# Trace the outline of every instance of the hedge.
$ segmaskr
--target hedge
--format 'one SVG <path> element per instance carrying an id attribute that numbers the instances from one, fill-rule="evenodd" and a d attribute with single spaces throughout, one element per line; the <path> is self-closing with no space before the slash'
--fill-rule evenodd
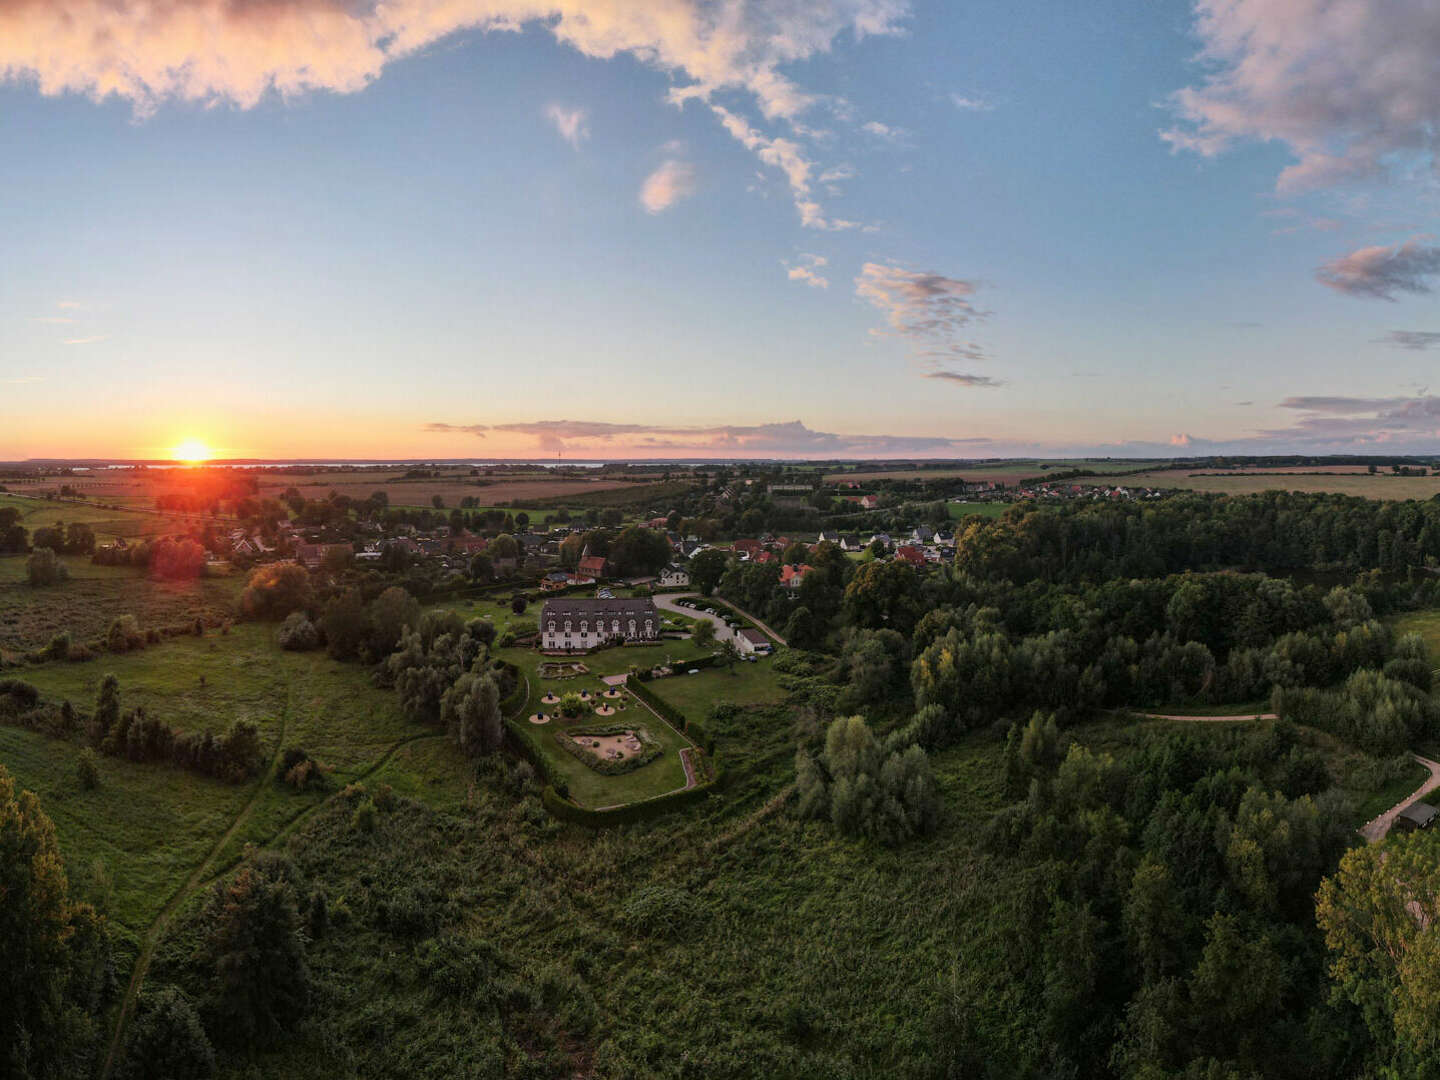
<path id="1" fill-rule="evenodd" d="M 612 724 L 571 729 L 567 731 L 556 731 L 554 736 L 557 743 L 588 767 L 604 775 L 619 775 L 649 763 L 662 752 L 662 747 L 654 737 L 640 725 Z M 590 748 L 580 745 L 577 736 L 598 736 L 619 734 L 626 732 L 634 734 L 640 742 L 642 749 L 636 756 L 619 760 L 602 758 Z"/>
<path id="2" fill-rule="evenodd" d="M 649 820 L 709 796 L 718 780 L 712 780 L 692 787 L 679 790 L 611 810 L 595 810 L 582 807 L 561 797 L 552 785 L 546 784 L 542 794 L 542 801 L 547 810 L 557 818 L 593 828 L 600 828 Z"/>
<path id="3" fill-rule="evenodd" d="M 709 755 L 713 755 L 714 747 L 713 739 L 698 721 L 691 720 L 673 706 L 661 699 L 644 683 L 638 680 L 627 680 L 626 686 L 657 713 L 679 730 L 686 734 Z M 714 657 L 701 658 L 713 664 Z"/>

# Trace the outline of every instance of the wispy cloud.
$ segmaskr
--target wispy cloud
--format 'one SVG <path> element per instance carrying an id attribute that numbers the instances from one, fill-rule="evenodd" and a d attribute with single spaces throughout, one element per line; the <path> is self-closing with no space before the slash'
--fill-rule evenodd
<path id="1" fill-rule="evenodd" d="M 958 93 L 951 93 L 948 98 L 954 107 L 962 111 L 975 112 L 985 112 L 992 111 L 996 105 L 989 99 L 983 96 L 965 95 Z"/>
<path id="2" fill-rule="evenodd" d="M 65 316 L 42 316 L 38 317 L 33 317 L 31 321 L 44 324 L 71 324 L 77 321 L 74 318 Z"/>
<path id="3" fill-rule="evenodd" d="M 973 298 L 979 286 L 973 281 L 949 277 L 935 272 L 912 271 L 896 265 L 867 262 L 855 280 L 856 294 L 883 313 L 887 327 L 872 329 L 871 334 L 900 337 L 910 342 L 926 377 L 948 379 L 959 386 L 1001 386 L 1000 381 L 951 370 L 943 365 L 959 361 L 984 362 L 990 358 L 978 343 L 962 338 L 962 330 L 988 314 L 975 306 Z"/>
<path id="4" fill-rule="evenodd" d="M 23 385 L 39 383 L 45 380 L 39 376 L 21 376 L 17 377 L 7 378 L 0 381 L 8 385 Z"/>
<path id="5" fill-rule="evenodd" d="M 667 159 L 649 175 L 643 183 L 639 197 L 642 206 L 651 214 L 658 214 L 694 193 L 696 186 L 696 170 L 692 164 L 675 159 Z"/>
<path id="6" fill-rule="evenodd" d="M 432 422 L 425 425 L 424 430 L 431 433 L 442 433 L 465 434 L 483 438 L 489 429 L 489 425 L 481 424 L 457 425 L 441 422 Z"/>
<path id="7" fill-rule="evenodd" d="M 79 346 L 97 343 L 107 340 L 105 335 L 94 335 L 90 336 L 63 339 L 62 345 L 73 346 Z"/>
<path id="8" fill-rule="evenodd" d="M 623 450 L 630 453 L 687 451 L 706 455 L 767 456 L 893 456 L 957 450 L 962 447 L 987 444 L 989 439 L 835 433 L 813 430 L 800 421 L 746 425 L 680 426 L 566 419 L 487 425 L 428 424 L 426 431 L 478 434 L 498 432 L 531 436 L 538 448 L 551 451 L 595 449 L 604 452 Z"/>
<path id="9" fill-rule="evenodd" d="M 802 253 L 795 264 L 787 264 L 787 276 L 789 280 L 802 282 L 814 288 L 828 289 L 829 281 L 819 271 L 828 264 L 828 260 L 823 256 L 807 253 Z"/>
<path id="10" fill-rule="evenodd" d="M 1430 331 L 1392 330 L 1375 342 L 1409 350 L 1420 351 L 1440 347 L 1440 332 Z"/>
<path id="11" fill-rule="evenodd" d="M 557 104 L 551 104 L 545 108 L 545 114 L 560 135 L 576 149 L 589 137 L 588 120 L 588 111 L 581 107 L 568 108 Z"/>
<path id="12" fill-rule="evenodd" d="M 57 302 L 56 307 L 63 309 L 78 309 L 83 306 L 81 302 L 73 299 L 65 299 Z"/>
<path id="13" fill-rule="evenodd" d="M 1329 261 L 1316 270 L 1316 277 L 1321 283 L 1346 295 L 1394 301 L 1397 293 L 1428 294 L 1431 290 L 1428 279 L 1440 273 L 1440 247 L 1422 245 L 1414 239 L 1393 247 L 1377 246 L 1362 248 Z"/>
<path id="14" fill-rule="evenodd" d="M 879 121 L 869 121 L 861 125 L 862 130 L 878 138 L 892 142 L 900 142 L 905 140 L 910 133 L 902 128 L 886 124 Z"/>
<path id="15" fill-rule="evenodd" d="M 968 388 L 997 388 L 1004 385 L 1003 381 L 987 376 L 970 373 L 963 373 L 946 370 L 936 370 L 924 373 L 921 377 L 949 381 Z"/>
<path id="16" fill-rule="evenodd" d="M 1246 0 L 1242 2 L 1196 0 L 1197 28 L 1209 74 L 1199 85 L 1182 89 L 1172 99 L 1178 122 L 1161 134 L 1174 147 L 1213 156 L 1239 141 L 1279 142 L 1297 159 L 1280 173 L 1276 184 L 1281 191 L 1300 191 L 1384 174 L 1393 166 L 1433 151 L 1435 129 L 1440 126 L 1440 26 L 1432 0 Z"/>

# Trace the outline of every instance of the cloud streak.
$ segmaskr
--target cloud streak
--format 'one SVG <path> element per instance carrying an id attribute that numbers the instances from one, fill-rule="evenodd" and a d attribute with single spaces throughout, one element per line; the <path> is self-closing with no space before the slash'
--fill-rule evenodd
<path id="1" fill-rule="evenodd" d="M 990 358 L 978 343 L 963 339 L 962 331 L 989 314 L 975 306 L 973 298 L 979 287 L 974 281 L 949 277 L 935 272 L 912 271 L 892 264 L 867 262 L 854 280 L 856 296 L 867 301 L 884 315 L 886 327 L 871 330 L 871 334 L 899 337 L 908 341 L 924 367 L 923 377 L 945 379 L 962 386 L 995 388 L 1003 384 L 998 380 L 950 370 L 942 365 L 954 361 L 985 362 Z"/>
<path id="2" fill-rule="evenodd" d="M 797 264 L 788 265 L 787 278 L 792 281 L 799 281 L 813 288 L 828 289 L 829 280 L 818 271 L 829 263 L 826 258 L 819 255 L 806 253 L 800 255 Z"/>
<path id="3" fill-rule="evenodd" d="M 1349 296 L 1395 301 L 1398 293 L 1427 294 L 1431 292 L 1428 279 L 1440 273 L 1440 247 L 1427 246 L 1411 240 L 1393 247 L 1373 246 L 1359 249 L 1324 264 L 1316 272 L 1316 277 L 1322 284 Z"/>
<path id="4" fill-rule="evenodd" d="M 1396 347 L 1414 351 L 1421 351 L 1440 347 L 1440 332 L 1428 331 L 1392 330 L 1384 337 L 1377 339 L 1377 343 L 1386 344 Z"/>
<path id="5" fill-rule="evenodd" d="M 1440 117 L 1440 23 L 1431 0 L 1196 0 L 1196 31 L 1202 43 L 1200 59 L 1210 71 L 1205 79 L 1173 95 L 1176 123 L 1161 134 L 1174 148 L 1214 156 L 1238 142 L 1278 142 L 1296 158 L 1276 179 L 1279 191 L 1296 192 L 1385 175 L 1400 160 L 1430 154 Z"/>
<path id="6" fill-rule="evenodd" d="M 564 419 L 487 425 L 431 423 L 424 429 L 429 432 L 474 434 L 507 433 L 533 438 L 537 448 L 549 451 L 594 449 L 609 452 L 625 451 L 631 453 L 687 451 L 707 455 L 835 457 L 840 456 L 890 456 L 955 451 L 963 447 L 989 443 L 989 439 L 833 433 L 809 429 L 801 420 L 747 425 L 681 426 Z"/>

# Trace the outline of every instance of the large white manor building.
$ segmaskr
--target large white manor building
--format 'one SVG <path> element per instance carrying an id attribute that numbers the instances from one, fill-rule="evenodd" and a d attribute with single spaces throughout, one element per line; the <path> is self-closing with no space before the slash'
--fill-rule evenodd
<path id="1" fill-rule="evenodd" d="M 646 598 L 627 599 L 566 598 L 545 599 L 541 612 L 539 626 L 542 649 L 547 651 L 562 650 L 586 650 L 617 640 L 624 642 L 660 640 L 660 618 L 653 600 Z"/>

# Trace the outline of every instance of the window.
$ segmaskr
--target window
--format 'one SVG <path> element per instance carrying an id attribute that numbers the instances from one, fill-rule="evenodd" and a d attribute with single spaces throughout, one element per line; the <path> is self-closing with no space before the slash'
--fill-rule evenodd
<path id="1" fill-rule="evenodd" d="M 580 632 L 583 634 L 587 632 L 588 624 L 588 620 L 581 620 L 579 628 Z"/>
<path id="2" fill-rule="evenodd" d="M 564 626 L 565 631 L 567 634 L 571 632 L 572 624 L 570 620 L 566 620 Z"/>
<path id="3" fill-rule="evenodd" d="M 636 622 L 633 618 L 628 621 L 628 626 L 629 634 L 633 637 L 636 633 Z"/>
<path id="4" fill-rule="evenodd" d="M 552 619 L 548 624 L 548 628 L 550 632 L 554 632 L 556 629 L 556 621 Z"/>

